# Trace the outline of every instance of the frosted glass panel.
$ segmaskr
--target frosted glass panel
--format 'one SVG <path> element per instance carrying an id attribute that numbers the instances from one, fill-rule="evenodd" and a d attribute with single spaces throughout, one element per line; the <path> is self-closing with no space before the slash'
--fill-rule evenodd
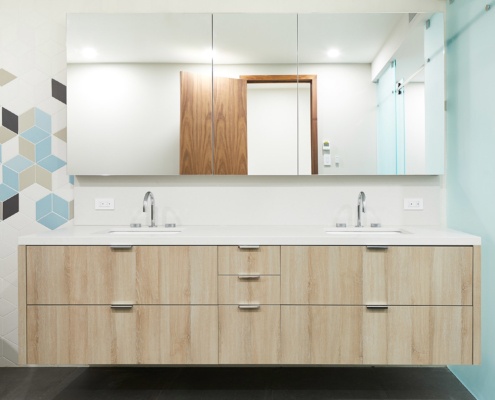
<path id="1" fill-rule="evenodd" d="M 378 115 L 377 120 L 378 124 L 377 129 L 377 173 L 385 175 L 388 174 L 396 174 L 397 166 L 396 150 L 397 146 L 396 125 L 396 104 L 395 87 L 396 83 L 395 66 L 395 62 L 392 62 L 385 72 L 381 76 L 377 84 L 377 99 Z"/>
<path id="2" fill-rule="evenodd" d="M 426 172 L 430 174 L 442 174 L 444 171 L 444 138 L 445 124 L 444 101 L 444 71 L 445 67 L 444 62 L 444 27 L 443 14 L 434 14 L 430 19 L 426 26 L 424 38 L 425 62 L 425 103 L 427 112 L 425 117 L 426 131 L 425 145 L 426 147 Z"/>

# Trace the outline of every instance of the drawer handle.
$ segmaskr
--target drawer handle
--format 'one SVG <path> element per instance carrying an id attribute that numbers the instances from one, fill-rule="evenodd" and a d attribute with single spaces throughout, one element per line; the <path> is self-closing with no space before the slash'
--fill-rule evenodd
<path id="1" fill-rule="evenodd" d="M 117 250 L 122 249 L 120 250 L 128 249 L 132 249 L 133 245 L 110 245 L 110 248 L 113 249 Z"/>
<path id="2" fill-rule="evenodd" d="M 388 250 L 388 246 L 366 246 L 367 249 L 372 250 Z"/>
<path id="3" fill-rule="evenodd" d="M 375 310 L 386 310 L 388 309 L 388 305 L 366 305 L 367 310 L 368 309 Z"/>
<path id="4" fill-rule="evenodd" d="M 113 309 L 131 309 L 133 308 L 133 304 L 113 304 L 109 306 Z"/>
<path id="5" fill-rule="evenodd" d="M 238 279 L 243 280 L 253 280 L 260 279 L 260 275 L 238 275 Z"/>
<path id="6" fill-rule="evenodd" d="M 238 245 L 239 249 L 244 250 L 249 250 L 258 249 L 261 247 L 258 245 Z"/>
<path id="7" fill-rule="evenodd" d="M 258 304 L 255 304 L 251 305 L 238 305 L 238 308 L 242 310 L 251 310 L 260 309 L 260 305 Z"/>

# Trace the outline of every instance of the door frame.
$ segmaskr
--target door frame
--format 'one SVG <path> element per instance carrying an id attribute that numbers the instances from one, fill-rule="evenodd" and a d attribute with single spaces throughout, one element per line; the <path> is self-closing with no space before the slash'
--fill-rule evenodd
<path id="1" fill-rule="evenodd" d="M 311 135 L 311 175 L 318 175 L 318 155 L 317 110 L 317 75 L 241 75 L 240 78 L 246 80 L 248 84 L 253 83 L 257 84 L 262 83 L 310 83 L 310 97 Z"/>

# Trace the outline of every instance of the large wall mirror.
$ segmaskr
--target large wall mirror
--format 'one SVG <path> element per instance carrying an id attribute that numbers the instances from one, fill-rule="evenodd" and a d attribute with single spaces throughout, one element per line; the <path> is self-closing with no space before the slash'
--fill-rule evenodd
<path id="1" fill-rule="evenodd" d="M 67 35 L 68 75 L 68 165 L 70 173 L 80 175 L 176 175 L 180 174 L 287 175 L 435 175 L 444 173 L 444 31 L 442 14 L 391 14 L 68 14 Z"/>

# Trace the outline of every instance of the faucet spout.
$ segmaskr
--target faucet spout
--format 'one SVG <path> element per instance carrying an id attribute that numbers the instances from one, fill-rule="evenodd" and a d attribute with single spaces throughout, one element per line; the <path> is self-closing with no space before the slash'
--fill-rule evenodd
<path id="1" fill-rule="evenodd" d="M 366 212 L 365 204 L 366 198 L 366 194 L 362 191 L 361 191 L 358 196 L 357 213 L 357 222 L 356 227 L 363 227 L 362 220 L 362 214 Z"/>
<path id="2" fill-rule="evenodd" d="M 145 195 L 143 201 L 143 212 L 146 212 L 146 210 L 149 203 L 151 221 L 150 223 L 150 227 L 156 227 L 154 216 L 154 208 L 155 202 L 153 193 L 149 190 Z"/>

